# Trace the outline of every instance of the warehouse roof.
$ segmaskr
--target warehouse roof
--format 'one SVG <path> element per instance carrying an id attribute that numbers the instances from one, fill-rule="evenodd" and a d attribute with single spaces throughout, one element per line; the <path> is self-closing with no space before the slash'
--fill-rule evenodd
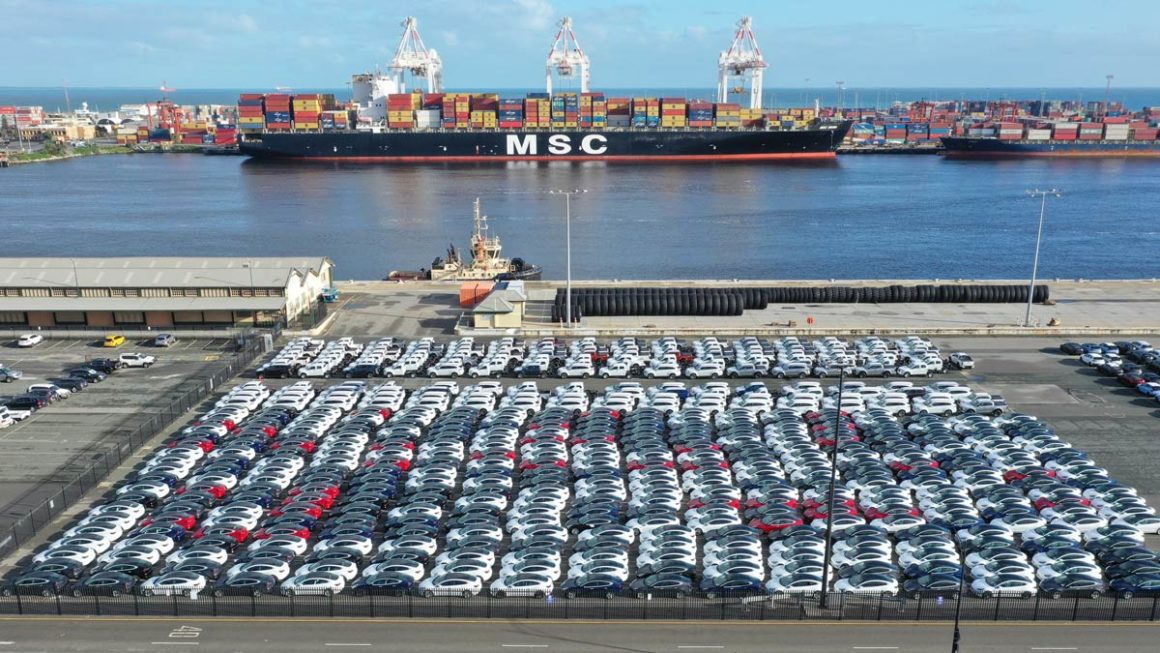
<path id="1" fill-rule="evenodd" d="M 121 311 L 134 312 L 157 311 L 227 311 L 282 310 L 287 302 L 285 297 L 185 297 L 133 298 L 21 297 L 0 297 L 0 311 L 34 312 L 39 311 L 51 312 L 84 311 Z"/>
<path id="2" fill-rule="evenodd" d="M 311 272 L 318 273 L 333 264 L 325 257 L 279 258 L 268 257 L 246 258 L 220 257 L 109 257 L 105 258 L 0 258 L 0 287 L 130 287 L 134 288 L 157 287 L 286 287 L 292 275 L 306 275 Z"/>

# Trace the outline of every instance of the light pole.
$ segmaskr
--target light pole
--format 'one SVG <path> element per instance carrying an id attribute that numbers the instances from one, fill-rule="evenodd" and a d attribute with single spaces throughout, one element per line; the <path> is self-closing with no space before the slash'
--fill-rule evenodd
<path id="1" fill-rule="evenodd" d="M 1048 196 L 1053 196 L 1058 197 L 1062 194 L 1056 189 L 1052 189 L 1044 191 L 1036 189 L 1028 192 L 1031 198 L 1041 198 L 1041 209 L 1039 217 L 1038 227 L 1033 264 L 1026 309 L 1025 317 L 1023 327 L 1030 327 L 1030 319 L 1039 257 L 1041 238 L 1045 215 L 1046 200 Z"/>
<path id="2" fill-rule="evenodd" d="M 965 589 L 966 566 L 960 545 L 960 580 L 958 593 L 956 599 L 956 604 L 951 653 L 959 653 L 959 646 L 961 638 L 960 627 L 960 623 L 962 600 Z"/>
<path id="3" fill-rule="evenodd" d="M 566 199 L 566 309 L 567 313 L 566 322 L 567 326 L 571 329 L 573 323 L 572 302 L 571 272 L 570 201 L 572 196 L 577 194 L 589 192 L 585 189 L 573 189 L 571 190 L 550 190 L 549 194 L 557 194 L 564 195 Z"/>
<path id="4" fill-rule="evenodd" d="M 819 605 L 823 609 L 827 609 L 830 563 L 832 552 L 832 534 L 833 518 L 836 506 L 834 500 L 836 481 L 838 447 L 840 434 L 845 367 L 843 361 L 839 366 L 839 381 L 836 407 L 834 441 L 831 451 L 831 472 L 829 481 L 828 502 L 825 537 L 822 584 Z"/>

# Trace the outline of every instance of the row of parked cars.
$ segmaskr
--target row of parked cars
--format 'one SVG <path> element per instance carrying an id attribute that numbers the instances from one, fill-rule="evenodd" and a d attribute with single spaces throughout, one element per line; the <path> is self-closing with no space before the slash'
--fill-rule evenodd
<path id="1" fill-rule="evenodd" d="M 916 595 L 954 593 L 961 582 L 977 595 L 1133 595 L 1160 590 L 1160 558 L 1142 544 L 1146 533 L 1160 532 L 1160 521 L 1145 501 L 1031 415 L 966 413 L 956 401 L 948 415 L 915 409 L 917 400 L 946 390 L 939 382 L 915 392 L 909 411 L 871 402 L 899 390 L 852 381 L 839 388 L 806 381 L 773 390 L 761 383 L 618 383 L 597 393 L 574 381 L 543 392 L 533 380 L 520 383 L 439 381 L 412 391 L 395 384 L 348 380 L 321 388 L 302 380 L 274 389 L 257 380 L 238 386 L 152 454 L 130 478 L 32 557 L 3 591 L 40 593 L 255 594 L 413 593 L 422 596 L 597 596 L 805 594 L 830 591 Z M 830 585 L 822 586 L 827 524 L 833 528 Z M 822 394 L 817 410 L 796 410 L 783 400 Z M 847 407 L 848 395 L 865 403 Z"/>
<path id="2" fill-rule="evenodd" d="M 257 372 L 264 377 L 327 378 L 340 375 L 349 378 L 425 376 L 435 378 L 483 377 L 638 378 L 681 378 L 696 379 L 772 377 L 776 378 L 835 377 L 844 372 L 849 377 L 927 377 L 952 369 L 972 369 L 975 363 L 967 353 L 957 352 L 944 357 L 931 341 L 915 336 L 892 340 L 871 337 L 851 342 L 832 337 L 811 341 L 788 336 L 774 341 L 748 336 L 732 342 L 709 336 L 692 342 L 665 336 L 651 341 L 629 336 L 604 344 L 591 337 L 568 342 L 555 337 L 526 342 L 509 336 L 484 343 L 467 336 L 443 345 L 430 337 L 408 342 L 386 337 L 361 346 L 349 337 L 331 341 L 303 337 L 290 342 Z"/>
<path id="3" fill-rule="evenodd" d="M 78 366 L 67 370 L 58 376 L 51 377 L 45 382 L 28 385 L 23 394 L 0 399 L 0 429 L 29 418 L 37 411 L 83 390 L 93 383 L 103 381 L 108 375 L 119 369 L 127 367 L 150 367 L 155 361 L 154 356 L 126 352 L 115 359 L 99 358 L 89 360 Z M 14 382 L 23 378 L 24 373 L 0 364 L 0 377 L 6 382 Z"/>
<path id="4" fill-rule="evenodd" d="M 1068 342 L 1061 345 L 1061 352 L 1072 355 L 1077 355 L 1083 364 L 1093 368 L 1101 375 L 1116 378 L 1123 386 L 1135 390 L 1140 394 L 1160 402 L 1160 351 L 1155 350 L 1147 341 L 1121 341 L 1104 343 L 1084 343 Z"/>

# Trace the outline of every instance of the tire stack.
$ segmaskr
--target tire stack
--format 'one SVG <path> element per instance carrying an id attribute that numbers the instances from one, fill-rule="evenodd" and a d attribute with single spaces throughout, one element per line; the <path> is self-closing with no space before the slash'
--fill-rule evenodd
<path id="1" fill-rule="evenodd" d="M 762 310 L 771 304 L 880 303 L 1023 303 L 1027 301 L 1028 285 L 994 285 L 924 284 L 911 286 L 895 285 L 871 287 L 821 286 L 798 287 L 686 288 L 673 287 L 655 288 L 590 288 L 572 289 L 572 303 L 573 321 L 579 321 L 582 316 L 736 316 L 747 310 Z M 563 321 L 567 311 L 566 289 L 558 289 L 552 307 L 552 322 Z M 1036 285 L 1032 296 L 1035 303 L 1045 303 L 1049 298 L 1049 286 Z"/>
<path id="2" fill-rule="evenodd" d="M 1027 301 L 1028 285 L 940 285 L 924 284 L 912 286 L 895 285 L 875 287 L 776 287 L 739 289 L 743 292 L 756 290 L 766 304 L 868 303 L 1023 303 Z M 1035 303 L 1045 303 L 1049 298 L 1049 287 L 1045 285 L 1036 285 L 1032 297 Z"/>
<path id="3" fill-rule="evenodd" d="M 738 316 L 748 309 L 762 309 L 767 305 L 762 292 L 758 288 L 738 289 L 708 288 L 667 288 L 593 288 L 573 289 L 572 300 L 574 318 L 581 316 Z M 552 308 L 553 321 L 560 321 L 567 312 L 567 297 L 565 289 L 558 289 Z"/>

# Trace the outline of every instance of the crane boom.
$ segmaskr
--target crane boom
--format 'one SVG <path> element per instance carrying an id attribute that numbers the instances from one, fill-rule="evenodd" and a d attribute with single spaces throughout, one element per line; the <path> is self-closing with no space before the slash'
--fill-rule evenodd
<path id="1" fill-rule="evenodd" d="M 743 17 L 738 21 L 735 36 L 728 50 L 721 53 L 719 59 L 718 102 L 727 102 L 730 91 L 742 93 L 747 77 L 750 90 L 748 105 L 751 109 L 761 109 L 763 70 L 768 67 L 764 59 L 752 28 L 752 17 Z"/>
<path id="2" fill-rule="evenodd" d="M 437 51 L 426 47 L 418 31 L 418 20 L 414 17 L 406 17 L 402 24 L 404 31 L 389 67 L 395 73 L 400 93 L 404 87 L 404 76 L 408 72 L 417 77 L 425 78 L 428 93 L 442 93 L 442 63 Z"/>
<path id="3" fill-rule="evenodd" d="M 589 92 L 589 59 L 580 46 L 573 31 L 571 18 L 565 16 L 560 22 L 558 31 L 547 59 L 546 74 L 546 91 L 551 96 L 553 88 L 553 76 L 554 72 L 562 78 L 571 78 L 580 77 L 581 92 Z"/>

